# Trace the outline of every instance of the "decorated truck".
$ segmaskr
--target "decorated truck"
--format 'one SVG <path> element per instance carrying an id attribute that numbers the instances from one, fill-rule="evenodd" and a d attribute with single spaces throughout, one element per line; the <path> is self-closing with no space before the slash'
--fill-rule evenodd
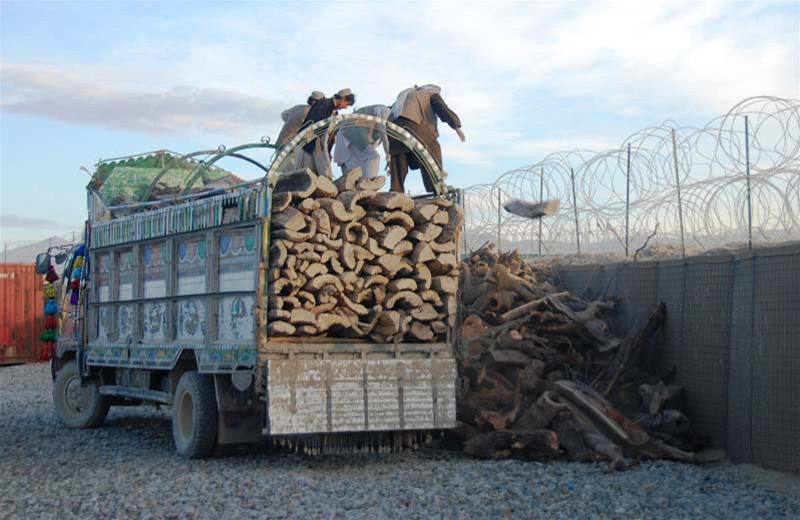
<path id="1" fill-rule="evenodd" d="M 335 116 L 309 127 L 282 149 L 265 142 L 182 155 L 164 151 L 98 162 L 87 189 L 88 211 L 84 242 L 59 259 L 64 262 L 63 275 L 50 291 L 49 309 L 58 319 L 53 358 L 53 405 L 64 424 L 75 429 L 101 426 L 111 406 L 153 403 L 171 406 L 173 439 L 179 455 L 205 458 L 217 445 L 266 442 L 308 451 L 399 448 L 455 424 L 456 367 L 452 348 L 458 281 L 457 247 L 462 221 L 458 191 L 444 187 L 444 174 L 422 144 L 402 128 L 366 115 Z M 349 126 L 376 128 L 403 142 L 435 176 L 436 193 L 414 198 L 384 191 L 383 178 L 363 179 L 358 170 L 334 180 L 291 168 L 296 152 L 313 138 Z M 257 180 L 246 182 L 218 166 L 221 160 L 241 160 L 263 173 Z M 44 274 L 50 259 L 46 252 L 36 260 Z M 272 156 L 263 163 L 251 154 L 266 151 Z"/>

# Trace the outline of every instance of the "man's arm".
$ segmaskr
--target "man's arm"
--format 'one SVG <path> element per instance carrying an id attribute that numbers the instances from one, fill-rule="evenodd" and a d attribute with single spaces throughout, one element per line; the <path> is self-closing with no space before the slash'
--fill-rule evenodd
<path id="1" fill-rule="evenodd" d="M 459 116 L 451 109 L 447 105 L 438 93 L 432 95 L 430 99 L 432 108 L 439 119 L 455 130 L 458 135 L 460 140 L 464 143 L 465 137 L 463 132 L 461 129 L 461 124 Z"/>
<path id="2" fill-rule="evenodd" d="M 460 117 L 451 109 L 447 105 L 439 94 L 433 94 L 430 99 L 431 104 L 434 111 L 438 118 L 443 122 L 447 124 L 453 129 L 457 129 L 461 127 Z"/>

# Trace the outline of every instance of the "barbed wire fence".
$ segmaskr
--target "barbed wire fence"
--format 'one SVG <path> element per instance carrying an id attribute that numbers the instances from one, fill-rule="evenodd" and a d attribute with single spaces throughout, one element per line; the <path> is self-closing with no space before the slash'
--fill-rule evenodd
<path id="1" fill-rule="evenodd" d="M 583 150 L 553 153 L 536 164 L 506 172 L 493 183 L 474 185 L 464 190 L 465 222 L 464 247 L 469 251 L 490 240 L 503 250 L 517 249 L 526 254 L 540 255 L 603 254 L 630 256 L 645 244 L 677 249 L 677 256 L 734 245 L 747 247 L 753 243 L 775 243 L 800 239 L 800 100 L 761 96 L 744 99 L 724 115 L 714 119 L 701 128 L 681 127 L 671 121 L 641 130 L 627 137 L 619 148 L 602 152 Z M 557 198 L 562 202 L 557 215 L 533 222 L 504 212 L 501 205 L 512 198 L 535 201 Z"/>

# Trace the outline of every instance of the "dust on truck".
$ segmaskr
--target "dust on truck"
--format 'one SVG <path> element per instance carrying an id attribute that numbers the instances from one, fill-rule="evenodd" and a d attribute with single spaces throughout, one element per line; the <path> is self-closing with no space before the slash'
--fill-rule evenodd
<path id="1" fill-rule="evenodd" d="M 324 334 L 314 334 L 313 324 L 289 329 L 270 326 L 291 316 L 309 316 L 309 304 L 295 309 L 270 289 L 282 272 L 275 268 L 275 255 L 281 252 L 273 235 L 286 236 L 290 229 L 272 229 L 275 200 L 284 207 L 293 190 L 303 190 L 285 179 L 296 150 L 315 136 L 337 127 L 384 124 L 366 115 L 336 116 L 311 126 L 279 150 L 267 141 L 183 156 L 165 151 L 99 162 L 88 188 L 88 217 L 83 247 L 66 261 L 64 280 L 70 280 L 76 253 L 84 255 L 78 302 L 69 302 L 70 291 L 63 286 L 60 301 L 60 334 L 53 359 L 55 410 L 68 428 L 99 427 L 111 406 L 152 403 L 171 406 L 174 445 L 179 454 L 188 457 L 207 457 L 217 445 L 271 441 L 307 450 L 395 448 L 416 442 L 420 436 L 455 426 L 456 364 L 453 355 L 453 330 L 455 325 L 455 289 L 431 285 L 429 272 L 426 284 L 415 293 L 450 302 L 443 314 L 439 308 L 436 335 L 411 336 L 408 329 L 411 318 L 400 312 L 403 328 L 396 335 L 364 335 L 333 325 Z M 460 204 L 458 192 L 443 185 L 444 175 L 423 145 L 403 129 L 386 122 L 388 134 L 401 140 L 438 176 L 436 193 L 414 200 L 417 208 L 429 202 L 446 207 Z M 367 299 L 369 315 L 352 317 L 359 304 L 340 295 L 329 315 L 375 322 L 382 309 Z M 393 278 L 411 279 L 417 275 L 404 244 L 404 251 L 387 251 L 386 255 L 401 257 L 405 269 L 378 276 L 385 294 L 386 285 L 410 289 Z M 241 159 L 263 171 L 261 180 L 244 182 L 215 164 L 222 160 Z M 361 259 L 350 275 L 361 279 L 380 271 Z M 398 212 L 389 205 L 372 220 L 386 220 L 387 227 Z M 370 197 L 338 195 L 354 207 L 368 203 Z M 266 150 L 273 152 L 269 167 L 249 154 Z M 343 249 L 349 247 L 341 221 L 338 225 Z M 403 307 L 403 297 L 394 298 L 397 310 Z M 294 207 L 303 202 L 294 191 Z M 342 187 L 355 179 L 341 179 Z M 457 263 L 450 275 L 457 277 Z"/>

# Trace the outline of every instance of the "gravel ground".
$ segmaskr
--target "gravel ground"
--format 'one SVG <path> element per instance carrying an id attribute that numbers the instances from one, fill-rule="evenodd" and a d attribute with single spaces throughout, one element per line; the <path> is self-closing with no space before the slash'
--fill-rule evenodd
<path id="1" fill-rule="evenodd" d="M 0 368 L 0 518 L 297 518 L 670 518 L 800 518 L 800 496 L 794 494 L 799 477 L 770 472 L 771 478 L 763 478 L 763 470 L 749 472 L 745 466 L 720 465 L 710 469 L 670 462 L 645 463 L 622 473 L 607 474 L 600 465 L 558 462 L 478 461 L 451 454 L 424 452 L 368 455 L 308 457 L 265 452 L 236 453 L 203 461 L 187 461 L 174 456 L 168 412 L 150 407 L 113 408 L 104 426 L 95 430 L 67 430 L 61 426 L 52 409 L 49 366 L 41 364 Z M 787 486 L 770 485 L 776 478 Z"/>

